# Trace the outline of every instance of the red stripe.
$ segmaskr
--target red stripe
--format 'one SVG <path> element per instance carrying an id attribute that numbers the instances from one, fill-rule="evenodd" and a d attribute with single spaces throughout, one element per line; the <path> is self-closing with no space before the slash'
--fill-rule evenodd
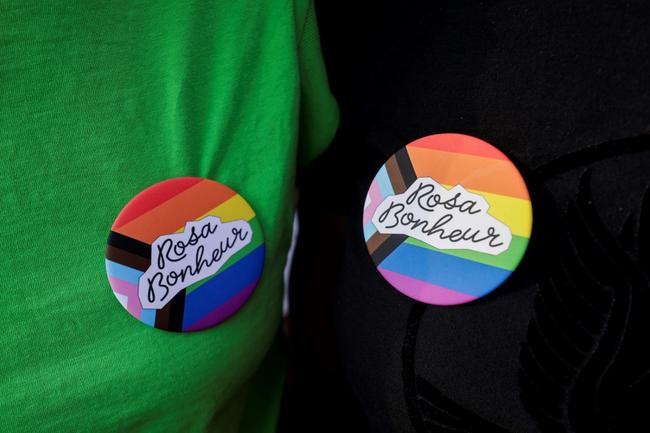
<path id="1" fill-rule="evenodd" d="M 496 159 L 509 160 L 500 150 L 484 141 L 474 137 L 462 134 L 450 133 L 444 133 L 423 137 L 409 144 L 409 146 L 425 148 L 455 153 L 460 153 Z"/>
<path id="2" fill-rule="evenodd" d="M 127 204 L 117 218 L 112 226 L 112 230 L 115 230 L 163 203 L 193 186 L 204 179 L 196 177 L 182 177 L 167 180 L 151 186 L 143 191 Z"/>

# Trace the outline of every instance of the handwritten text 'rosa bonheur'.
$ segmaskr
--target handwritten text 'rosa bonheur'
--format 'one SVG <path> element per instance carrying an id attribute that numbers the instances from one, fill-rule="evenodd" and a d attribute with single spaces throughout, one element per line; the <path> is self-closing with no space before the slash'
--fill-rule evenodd
<path id="1" fill-rule="evenodd" d="M 183 232 L 160 236 L 152 243 L 151 265 L 139 279 L 138 292 L 142 306 L 146 309 L 161 309 L 180 291 L 199 281 L 216 273 L 230 257 L 250 243 L 252 238 L 252 230 L 248 221 L 240 220 L 222 223 L 219 217 L 209 216 L 197 221 L 188 222 Z"/>
<path id="2" fill-rule="evenodd" d="M 497 255 L 508 249 L 513 235 L 508 226 L 487 213 L 490 206 L 483 197 L 468 191 L 459 184 L 448 190 L 430 177 L 420 177 L 403 193 L 388 197 L 378 206 L 373 215 L 372 221 L 379 233 L 408 235 L 439 249 L 466 249 L 493 255 Z"/>

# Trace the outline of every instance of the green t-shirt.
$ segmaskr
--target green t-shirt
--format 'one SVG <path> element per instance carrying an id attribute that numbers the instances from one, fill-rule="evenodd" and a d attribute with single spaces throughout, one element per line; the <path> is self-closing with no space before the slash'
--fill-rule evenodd
<path id="1" fill-rule="evenodd" d="M 3 226 L 0 235 L 0 288 L 3 323 L 0 366 L 0 432 L 142 431 L 147 432 L 274 432 L 284 377 L 284 356 L 276 341 L 281 318 L 282 272 L 291 233 L 295 171 L 324 150 L 334 133 L 339 115 L 329 91 L 319 49 L 313 6 L 308 0 L 80 1 L 0 0 L 0 198 Z M 195 333 L 174 333 L 151 328 L 132 318 L 114 298 L 105 273 L 104 252 L 111 224 L 124 205 L 144 188 L 166 179 L 184 176 L 204 177 L 224 183 L 240 193 L 255 209 L 265 235 L 267 254 L 262 279 L 248 303 L 231 318 L 213 328 Z"/>

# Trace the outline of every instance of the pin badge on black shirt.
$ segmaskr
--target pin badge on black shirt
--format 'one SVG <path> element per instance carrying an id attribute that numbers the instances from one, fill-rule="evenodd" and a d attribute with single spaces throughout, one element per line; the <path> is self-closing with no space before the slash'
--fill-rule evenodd
<path id="1" fill-rule="evenodd" d="M 486 295 L 502 284 L 519 264 L 527 248 L 532 226 L 532 209 L 527 187 L 515 165 L 498 149 L 485 141 L 468 135 L 447 133 L 427 136 L 410 143 L 391 156 L 377 173 L 369 188 L 364 205 L 363 219 L 364 235 L 369 253 L 383 278 L 401 293 L 421 302 L 438 305 L 450 305 L 467 303 Z"/>

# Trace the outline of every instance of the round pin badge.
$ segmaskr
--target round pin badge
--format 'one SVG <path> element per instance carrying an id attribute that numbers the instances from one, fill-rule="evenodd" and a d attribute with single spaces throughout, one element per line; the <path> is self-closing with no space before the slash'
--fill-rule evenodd
<path id="1" fill-rule="evenodd" d="M 363 228 L 367 248 L 379 272 L 388 283 L 405 295 L 421 302 L 437 305 L 451 305 L 467 303 L 486 295 L 501 285 L 519 264 L 527 248 L 532 227 L 532 207 L 525 181 L 513 163 L 498 149 L 485 141 L 463 134 L 446 133 L 423 137 L 401 148 L 381 167 L 370 185 L 364 205 Z"/>
<path id="2" fill-rule="evenodd" d="M 261 227 L 254 211 L 244 198 L 228 187 L 212 180 L 193 177 L 184 177 L 166 180 L 149 187 L 133 198 L 118 215 L 110 231 L 106 252 L 106 269 L 110 285 L 118 301 L 133 316 L 147 325 L 168 331 L 185 332 L 197 331 L 214 326 L 225 320 L 241 308 L 253 293 L 263 270 L 265 247 Z"/>

